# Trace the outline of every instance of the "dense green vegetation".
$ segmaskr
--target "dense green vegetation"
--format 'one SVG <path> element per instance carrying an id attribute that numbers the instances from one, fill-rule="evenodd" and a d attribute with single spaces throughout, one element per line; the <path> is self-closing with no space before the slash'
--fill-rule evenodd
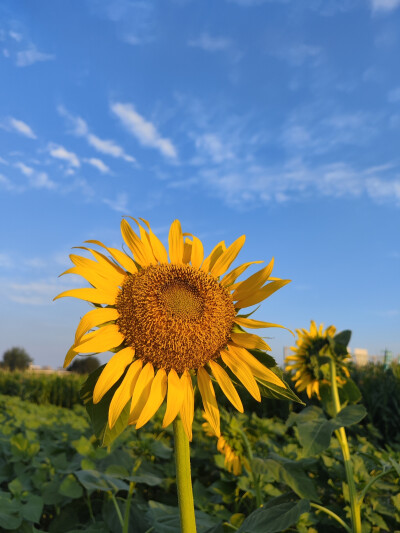
<path id="1" fill-rule="evenodd" d="M 138 431 L 127 429 L 107 449 L 97 447 L 85 409 L 78 404 L 72 409 L 38 405 L 15 398 L 0 395 L 0 530 L 27 533 L 44 532 L 71 533 L 76 531 L 120 533 L 119 512 L 123 517 L 128 493 L 132 490 L 130 533 L 175 533 L 179 531 L 179 517 L 176 505 L 175 471 L 172 453 L 172 428 L 161 429 L 161 415 Z M 242 521 L 256 509 L 254 478 L 258 482 L 264 502 L 279 503 L 279 522 L 286 518 L 288 526 L 285 530 L 309 533 L 343 531 L 336 522 L 309 504 L 319 502 L 346 519 L 343 509 L 349 510 L 342 494 L 342 486 L 347 489 L 339 444 L 333 436 L 330 447 L 321 450 L 305 447 L 304 437 L 293 419 L 286 422 L 276 418 L 262 419 L 255 415 L 223 416 L 222 431 L 240 446 L 240 428 L 245 428 L 253 454 L 252 473 L 245 469 L 239 477 L 229 473 L 223 467 L 224 457 L 216 451 L 216 439 L 205 435 L 201 425 L 201 413 L 196 412 L 192 449 L 192 471 L 199 533 L 277 531 L 270 516 L 268 528 L 258 529 Z M 370 428 L 351 426 L 350 443 L 359 487 L 366 486 L 374 473 L 390 471 L 375 482 L 368 494 L 363 512 L 366 532 L 396 531 L 400 522 L 400 496 L 398 492 L 400 452 L 399 445 L 387 445 L 379 449 L 379 433 Z"/>

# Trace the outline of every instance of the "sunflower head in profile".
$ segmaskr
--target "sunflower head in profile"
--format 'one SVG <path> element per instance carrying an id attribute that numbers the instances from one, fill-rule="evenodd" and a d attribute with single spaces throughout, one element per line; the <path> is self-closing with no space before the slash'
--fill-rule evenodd
<path id="1" fill-rule="evenodd" d="M 194 410 L 194 387 L 198 387 L 205 410 L 216 435 L 220 436 L 220 416 L 213 383 L 215 381 L 232 404 L 242 413 L 243 405 L 233 382 L 240 382 L 257 401 L 261 399 L 258 384 L 286 389 L 287 385 L 271 370 L 250 353 L 251 349 L 268 350 L 269 346 L 257 335 L 246 332 L 243 328 L 283 327 L 278 325 L 254 320 L 239 314 L 242 309 L 258 304 L 290 281 L 271 277 L 274 260 L 244 281 L 238 282 L 238 277 L 251 265 L 260 261 L 245 263 L 227 272 L 243 245 L 246 237 L 240 237 L 228 247 L 221 241 L 205 258 L 201 241 L 194 235 L 182 232 L 180 221 L 175 220 L 169 230 L 167 250 L 146 221 L 133 219 L 139 228 L 136 233 L 124 218 L 121 223 L 122 237 L 128 249 L 128 253 L 109 247 L 98 241 L 86 241 L 102 250 L 83 247 L 91 256 L 70 255 L 73 266 L 65 272 L 82 276 L 91 286 L 86 288 L 67 290 L 56 297 L 73 297 L 93 303 L 94 308 L 82 317 L 77 328 L 74 341 L 65 358 L 64 367 L 68 366 L 77 353 L 90 355 L 110 351 L 115 352 L 98 379 L 93 392 L 93 402 L 98 403 L 108 391 L 118 383 L 109 406 L 108 419 L 110 429 L 114 426 L 125 406 L 130 402 L 129 423 L 139 428 L 148 422 L 165 401 L 166 405 L 163 426 L 167 426 L 180 414 L 187 436 L 191 441 Z"/>
<path id="2" fill-rule="evenodd" d="M 336 332 L 336 328 L 332 325 L 328 327 L 323 332 L 323 323 L 317 327 L 315 321 L 311 321 L 310 331 L 303 329 L 296 329 L 298 337 L 295 347 L 290 347 L 294 354 L 286 357 L 285 361 L 286 365 L 285 370 L 289 372 L 294 372 L 292 379 L 295 383 L 295 388 L 300 392 L 306 390 L 309 399 L 314 393 L 320 400 L 320 383 L 325 381 L 325 378 L 322 366 L 326 363 L 326 358 L 323 356 L 329 344 L 329 340 L 333 338 Z M 335 359 L 337 374 L 337 380 L 339 384 L 344 384 L 345 378 L 350 376 L 347 366 L 349 360 L 347 350 L 341 354 L 334 353 L 332 354 Z"/>

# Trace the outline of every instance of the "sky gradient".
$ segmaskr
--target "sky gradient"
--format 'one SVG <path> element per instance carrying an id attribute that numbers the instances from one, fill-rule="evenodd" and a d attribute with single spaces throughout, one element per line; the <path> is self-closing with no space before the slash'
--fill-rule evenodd
<path id="1" fill-rule="evenodd" d="M 39 365 L 61 366 L 80 318 L 89 309 L 88 304 L 70 299 L 51 301 L 61 290 L 83 286 L 78 276 L 57 276 L 69 267 L 71 248 L 93 238 L 115 247 L 123 246 L 119 226 L 123 214 L 147 219 L 164 243 L 172 220 L 179 218 L 184 230 L 202 238 L 207 253 L 223 238 L 228 245 L 244 233 L 247 239 L 238 262 L 275 259 L 274 275 L 294 280 L 266 301 L 254 317 L 293 328 L 309 328 L 310 319 L 354 331 L 350 347 L 366 348 L 377 356 L 386 348 L 399 355 L 400 289 L 400 69 L 400 0 L 264 0 L 176 1 L 83 0 L 27 2 L 6 0 L 0 4 L 0 273 L 1 321 L 0 354 L 12 346 L 23 346 Z M 283 346 L 294 342 L 285 330 L 266 330 L 273 355 L 281 364 Z"/>

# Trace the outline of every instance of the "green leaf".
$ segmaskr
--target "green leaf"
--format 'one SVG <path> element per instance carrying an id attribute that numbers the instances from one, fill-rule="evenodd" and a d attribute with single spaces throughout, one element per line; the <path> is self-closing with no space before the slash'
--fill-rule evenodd
<path id="1" fill-rule="evenodd" d="M 109 446 L 114 439 L 126 428 L 129 416 L 129 412 L 130 406 L 128 402 L 117 421 L 112 429 L 109 428 L 108 417 L 109 406 L 115 391 L 123 380 L 124 374 L 117 382 L 105 395 L 99 403 L 93 404 L 93 391 L 100 375 L 105 365 L 103 365 L 89 375 L 81 390 L 81 396 L 92 423 L 93 430 L 101 446 Z"/>
<path id="2" fill-rule="evenodd" d="M 361 400 L 362 396 L 360 391 L 358 387 L 355 382 L 351 378 L 347 378 L 345 383 L 339 389 L 340 399 L 342 403 L 347 402 L 351 404 L 357 403 Z"/>
<path id="3" fill-rule="evenodd" d="M 65 477 L 60 486 L 58 490 L 59 493 L 69 498 L 74 499 L 80 498 L 83 494 L 83 490 L 82 487 L 73 474 L 70 474 Z"/>
<path id="4" fill-rule="evenodd" d="M 22 516 L 24 519 L 34 523 L 39 523 L 42 513 L 44 504 L 43 499 L 40 495 L 30 494 L 27 499 L 27 502 L 22 505 Z"/>
<path id="5" fill-rule="evenodd" d="M 356 424 L 362 420 L 367 414 L 366 408 L 362 405 L 348 405 L 339 412 L 336 417 L 331 419 L 330 421 L 334 429 L 337 429 L 341 427 L 347 427 Z"/>
<path id="6" fill-rule="evenodd" d="M 264 351 L 257 349 L 247 349 L 258 361 L 268 368 L 272 368 L 277 367 L 277 365 L 275 359 L 270 355 Z"/>
<path id="7" fill-rule="evenodd" d="M 347 347 L 350 341 L 352 333 L 351 330 L 345 330 L 335 335 L 333 339 L 335 343 L 342 346 Z"/>
<path id="8" fill-rule="evenodd" d="M 155 440 L 151 442 L 149 447 L 151 452 L 157 457 L 163 459 L 170 459 L 173 452 L 172 448 L 168 446 L 160 440 Z"/>
<path id="9" fill-rule="evenodd" d="M 99 472 L 95 470 L 83 470 L 75 472 L 75 473 L 81 484 L 88 490 L 98 490 L 102 491 L 107 492 L 111 491 L 116 493 L 120 490 L 125 490 L 126 492 L 129 488 L 129 485 L 123 481 L 116 477 Z"/>
<path id="10" fill-rule="evenodd" d="M 6 530 L 14 530 L 20 526 L 22 519 L 19 512 L 21 507 L 21 505 L 18 501 L 11 499 L 10 495 L 5 493 L 0 493 L 0 527 Z"/>
<path id="11" fill-rule="evenodd" d="M 278 503 L 276 504 L 272 501 L 250 514 L 244 521 L 237 533 L 279 533 L 285 530 L 297 522 L 302 514 L 309 511 L 310 507 L 308 500 L 301 500 L 294 502 Z"/>
<path id="12" fill-rule="evenodd" d="M 149 500 L 148 520 L 154 528 L 154 531 L 158 533 L 179 533 L 181 530 L 179 508 L 166 505 L 159 502 Z M 197 529 L 197 533 L 206 533 L 213 530 L 214 527 L 219 525 L 220 520 L 205 513 L 195 510 L 195 516 Z"/>

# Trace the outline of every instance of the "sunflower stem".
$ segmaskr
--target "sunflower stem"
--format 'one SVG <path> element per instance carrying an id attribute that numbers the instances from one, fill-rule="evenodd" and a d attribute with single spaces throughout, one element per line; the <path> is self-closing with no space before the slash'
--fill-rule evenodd
<path id="1" fill-rule="evenodd" d="M 254 473 L 253 464 L 254 466 L 254 459 L 251 446 L 246 434 L 240 427 L 238 429 L 243 441 L 244 446 L 246 451 L 247 458 L 249 462 L 250 466 L 253 483 L 256 495 L 256 504 L 257 508 L 261 507 L 263 504 L 259 480 L 259 476 Z"/>
<path id="2" fill-rule="evenodd" d="M 189 441 L 183 427 L 182 421 L 176 417 L 173 424 L 175 447 L 176 476 L 177 484 L 179 511 L 180 509 L 181 529 L 181 533 L 196 533 L 196 527 L 193 494 L 191 477 Z"/>
<path id="3" fill-rule="evenodd" d="M 356 488 L 353 475 L 353 471 L 348 443 L 346 433 L 344 427 L 341 427 L 335 432 L 342 450 L 347 481 L 349 489 L 349 494 L 351 510 L 352 528 L 353 533 L 361 533 L 361 502 L 358 500 Z M 337 385 L 336 372 L 336 365 L 333 357 L 330 358 L 331 386 L 335 417 L 341 410 L 341 407 Z"/>

